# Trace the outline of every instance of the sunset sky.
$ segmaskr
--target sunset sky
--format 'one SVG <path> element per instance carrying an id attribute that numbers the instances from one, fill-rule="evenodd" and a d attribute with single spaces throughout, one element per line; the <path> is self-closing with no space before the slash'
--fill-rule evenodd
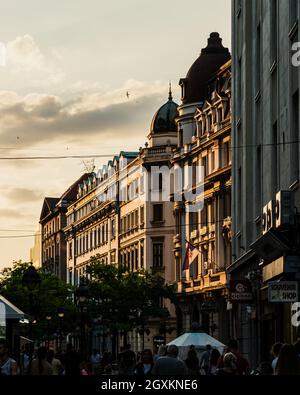
<path id="1" fill-rule="evenodd" d="M 44 195 L 58 197 L 82 174 L 84 166 L 81 159 L 50 160 L 2 160 L 23 156 L 104 154 L 111 156 L 122 150 L 136 150 L 145 143 L 151 120 L 156 110 L 167 100 L 169 79 L 172 81 L 174 100 L 179 103 L 178 80 L 184 77 L 212 31 L 218 31 L 222 37 L 224 46 L 230 47 L 230 18 L 231 6 L 229 0 L 188 0 L 184 2 L 177 0 L 75 0 L 22 0 L 3 0 L 1 6 L 0 42 L 6 46 L 6 66 L 0 66 L 0 186 L 0 267 L 10 266 L 13 260 L 29 260 L 29 250 L 33 243 L 33 234 L 37 228 Z M 107 158 L 95 161 L 97 166 L 107 162 Z M 130 94 L 129 100 L 126 95 L 127 90 Z"/>

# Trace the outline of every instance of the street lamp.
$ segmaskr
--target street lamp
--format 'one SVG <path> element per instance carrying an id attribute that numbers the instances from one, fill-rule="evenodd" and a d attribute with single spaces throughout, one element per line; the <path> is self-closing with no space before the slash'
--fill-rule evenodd
<path id="1" fill-rule="evenodd" d="M 59 307 L 57 313 L 58 313 L 59 321 L 59 351 L 61 354 L 62 350 L 62 329 L 63 319 L 65 315 L 64 310 L 62 307 Z"/>
<path id="2" fill-rule="evenodd" d="M 80 281 L 79 287 L 77 288 L 75 292 L 75 296 L 76 302 L 80 310 L 81 315 L 80 332 L 80 350 L 83 356 L 85 356 L 86 350 L 86 343 L 85 324 L 85 320 L 84 313 L 86 308 L 86 304 L 88 300 L 89 296 L 88 280 L 85 278 L 81 278 Z"/>
<path id="3" fill-rule="evenodd" d="M 41 278 L 35 267 L 31 264 L 24 272 L 22 278 L 22 286 L 28 290 L 29 292 L 29 314 L 32 315 L 33 313 L 33 291 L 39 286 L 41 282 Z M 31 341 L 30 345 L 29 356 L 30 366 L 31 364 L 34 344 L 33 335 L 33 321 L 30 317 L 29 324 L 29 337 Z"/>
<path id="4" fill-rule="evenodd" d="M 50 341 L 50 323 L 52 319 L 52 317 L 51 313 L 47 313 L 45 319 L 46 317 L 47 323 L 47 348 L 49 351 Z"/>

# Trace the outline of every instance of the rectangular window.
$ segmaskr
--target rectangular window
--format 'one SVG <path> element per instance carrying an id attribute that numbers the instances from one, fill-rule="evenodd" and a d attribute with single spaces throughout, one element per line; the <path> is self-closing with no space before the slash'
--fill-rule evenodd
<path id="1" fill-rule="evenodd" d="M 192 164 L 192 186 L 195 187 L 196 187 L 197 183 L 197 169 L 198 165 L 197 161 L 194 161 Z"/>
<path id="2" fill-rule="evenodd" d="M 277 147 L 278 141 L 278 125 L 276 121 L 273 126 L 272 135 L 272 148 L 271 146 L 272 154 L 272 162 L 271 160 L 272 166 L 272 176 L 271 180 L 273 188 L 273 193 L 275 194 L 278 190 L 279 183 L 278 174 L 278 165 L 279 167 L 278 158 L 278 145 Z"/>
<path id="3" fill-rule="evenodd" d="M 205 178 L 208 174 L 208 165 L 207 156 L 204 156 L 202 159 L 202 164 L 204 172 L 204 176 Z"/>
<path id="4" fill-rule="evenodd" d="M 291 160 L 292 172 L 292 178 L 291 182 L 293 183 L 295 181 L 299 179 L 299 144 L 298 142 L 300 138 L 299 131 L 299 90 L 293 95 L 292 100 L 292 132 L 291 136 L 292 142 L 291 146 L 292 156 Z"/>
<path id="5" fill-rule="evenodd" d="M 115 221 L 113 218 L 111 221 L 111 237 L 114 238 L 115 238 Z"/>
<path id="6" fill-rule="evenodd" d="M 180 212 L 176 212 L 175 218 L 176 224 L 176 234 L 179 235 L 181 234 L 181 214 Z"/>
<path id="7" fill-rule="evenodd" d="M 72 259 L 73 255 L 72 246 L 73 248 L 72 243 L 72 241 L 70 241 L 69 244 L 69 258 Z"/>
<path id="8" fill-rule="evenodd" d="M 162 268 L 163 266 L 163 243 L 153 243 L 153 267 L 156 268 Z"/>
<path id="9" fill-rule="evenodd" d="M 154 222 L 158 222 L 163 221 L 163 204 L 154 204 L 153 207 L 153 220 Z"/>
<path id="10" fill-rule="evenodd" d="M 205 203 L 201 212 L 201 227 L 204 227 L 208 225 L 208 207 L 207 203 Z"/>
<path id="11" fill-rule="evenodd" d="M 211 172 L 214 172 L 215 168 L 215 152 L 213 149 L 211 152 Z"/>
<path id="12" fill-rule="evenodd" d="M 138 253 L 138 248 L 135 248 L 135 270 L 138 270 L 138 262 L 139 258 Z"/>
<path id="13" fill-rule="evenodd" d="M 261 68 L 262 70 L 261 63 L 261 29 L 260 24 L 257 28 L 256 37 L 256 52 L 255 57 L 256 55 L 255 70 L 256 90 L 255 94 L 257 94 L 258 93 L 260 89 L 261 77 Z"/>
<path id="14" fill-rule="evenodd" d="M 141 244 L 140 249 L 140 260 L 141 268 L 145 267 L 144 266 L 144 246 L 145 245 Z"/>
<path id="15" fill-rule="evenodd" d="M 198 229 L 198 212 L 190 212 L 189 215 L 190 228 L 190 232 L 192 232 Z"/>
<path id="16" fill-rule="evenodd" d="M 270 18 L 270 27 L 271 25 L 270 34 L 271 55 L 271 65 L 272 67 L 273 63 L 277 61 L 278 57 L 278 0 L 272 0 L 270 3 L 271 7 Z"/>
<path id="17" fill-rule="evenodd" d="M 144 206 L 140 208 L 140 221 L 143 225 L 144 222 Z"/>
<path id="18" fill-rule="evenodd" d="M 292 27 L 297 21 L 299 17 L 299 0 L 290 0 L 290 27 Z"/>

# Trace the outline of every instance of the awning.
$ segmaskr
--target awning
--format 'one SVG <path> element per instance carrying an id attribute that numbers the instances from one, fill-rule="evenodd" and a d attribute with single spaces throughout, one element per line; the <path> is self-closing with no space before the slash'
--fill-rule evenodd
<path id="1" fill-rule="evenodd" d="M 5 298 L 4 297 L 0 295 L 0 314 L 3 314 L 5 310 L 5 318 L 8 320 L 11 319 L 20 319 L 24 318 L 25 314 L 19 309 Z"/>

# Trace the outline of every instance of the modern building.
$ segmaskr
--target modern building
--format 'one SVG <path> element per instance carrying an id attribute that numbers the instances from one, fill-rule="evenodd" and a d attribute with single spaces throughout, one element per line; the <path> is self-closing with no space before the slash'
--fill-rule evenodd
<path id="1" fill-rule="evenodd" d="M 85 276 L 86 269 L 90 262 L 91 257 L 96 256 L 103 264 L 119 264 L 126 265 L 131 272 L 142 269 L 160 272 L 168 283 L 173 283 L 175 279 L 173 248 L 173 240 L 175 224 L 173 214 L 173 203 L 169 200 L 163 200 L 163 187 L 161 167 L 169 168 L 171 162 L 172 150 L 177 146 L 177 132 L 175 120 L 177 113 L 177 105 L 172 99 L 172 95 L 170 90 L 168 100 L 156 113 L 153 118 L 145 147 L 136 152 L 121 152 L 87 180 L 78 186 L 77 197 L 73 204 L 68 207 L 65 231 L 67 242 L 67 261 L 68 281 L 76 286 L 79 282 L 81 276 Z M 149 330 L 145 340 L 145 347 L 153 349 L 153 339 L 160 335 L 161 324 L 158 319 L 153 318 L 148 324 Z M 129 333 L 129 341 L 136 350 L 140 350 L 142 338 L 139 333 Z M 173 338 L 175 335 L 175 312 L 170 304 L 165 304 L 171 314 L 169 325 L 174 327 Z M 151 176 L 152 172 L 158 172 L 153 183 Z"/>
<path id="2" fill-rule="evenodd" d="M 299 178 L 299 67 L 295 67 L 292 62 L 293 44 L 299 42 L 299 0 L 280 1 L 276 0 L 234 0 L 232 4 L 233 86 L 233 125 L 232 129 L 233 151 L 233 192 L 232 207 L 233 227 L 232 234 L 233 262 L 228 271 L 233 289 L 236 283 L 244 285 L 244 290 L 248 290 L 248 300 L 232 302 L 232 335 L 239 340 L 241 349 L 250 359 L 253 365 L 268 358 L 271 345 L 278 341 L 291 343 L 299 337 L 299 329 L 294 328 L 291 323 L 291 304 L 281 291 L 274 300 L 271 293 L 274 282 L 279 286 L 294 286 L 292 281 L 298 281 L 300 270 L 299 217 L 300 201 Z"/>
<path id="3" fill-rule="evenodd" d="M 66 224 L 66 214 L 68 206 L 76 199 L 77 193 L 78 183 L 82 182 L 89 177 L 89 174 L 84 174 L 80 179 L 71 186 L 60 198 L 46 197 L 44 200 L 40 217 L 41 237 L 41 267 L 46 272 L 50 272 L 56 275 L 60 278 L 65 281 L 67 272 L 66 271 L 67 267 L 66 262 L 66 242 L 64 232 L 63 230 Z"/>
<path id="4" fill-rule="evenodd" d="M 226 268 L 231 264 L 231 157 L 230 152 L 231 136 L 231 57 L 228 49 L 223 47 L 219 33 L 212 33 L 209 38 L 207 47 L 202 50 L 200 56 L 191 67 L 186 78 L 180 80 L 182 91 L 182 103 L 178 109 L 179 115 L 176 119 L 179 132 L 178 147 L 174 152 L 172 162 L 176 172 L 180 168 L 183 180 L 181 185 L 188 185 L 193 196 L 189 198 L 175 199 L 174 208 L 176 223 L 176 234 L 174 238 L 174 250 L 179 303 L 177 308 L 178 328 L 179 333 L 198 327 L 224 342 L 228 342 L 227 300 L 226 302 L 227 289 Z M 185 267 L 188 248 L 196 248 L 198 255 L 190 266 Z M 175 185 L 175 193 L 179 189 Z"/>

